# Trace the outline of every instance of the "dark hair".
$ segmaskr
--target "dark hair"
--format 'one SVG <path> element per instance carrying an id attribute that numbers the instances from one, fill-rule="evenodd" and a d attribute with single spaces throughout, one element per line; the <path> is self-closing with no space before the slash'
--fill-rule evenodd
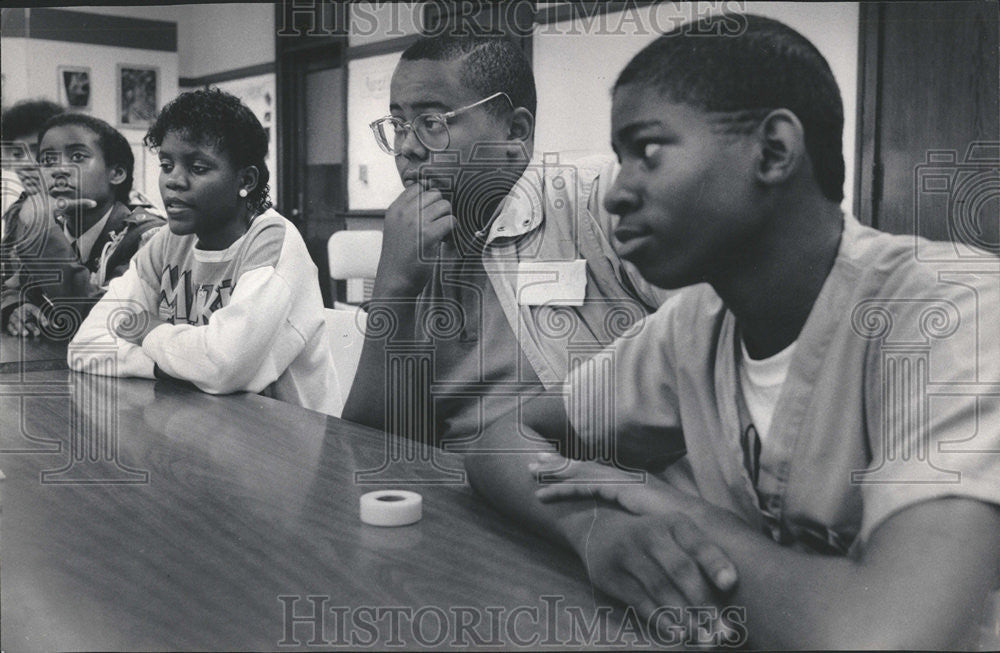
<path id="1" fill-rule="evenodd" d="M 402 54 L 402 60 L 418 60 L 451 61 L 463 59 L 461 82 L 484 98 L 501 91 L 507 94 L 515 107 L 525 107 L 535 116 L 537 105 L 537 99 L 532 68 L 520 47 L 509 38 L 502 36 L 462 36 L 445 34 L 434 36 L 424 36 L 408 47 Z M 487 108 L 496 114 L 505 108 L 503 103 L 489 103 Z"/>
<path id="2" fill-rule="evenodd" d="M 21 140 L 26 136 L 35 134 L 51 118 L 65 112 L 65 108 L 51 101 L 38 99 L 39 100 L 28 100 L 17 103 L 3 111 L 0 117 L 0 131 L 2 140 L 7 142 Z"/>
<path id="3" fill-rule="evenodd" d="M 630 84 L 653 86 L 673 102 L 694 106 L 705 111 L 730 114 L 719 119 L 731 130 L 752 129 L 773 109 L 784 108 L 795 114 L 803 125 L 807 150 L 817 182 L 824 196 L 836 202 L 842 201 L 845 171 L 842 148 L 843 108 L 839 90 L 827 61 L 805 37 L 780 22 L 754 15 L 711 17 L 687 24 L 659 37 L 635 56 L 618 77 L 614 89 Z"/>
<path id="4" fill-rule="evenodd" d="M 237 169 L 253 165 L 258 171 L 258 182 L 247 198 L 248 205 L 255 211 L 265 211 L 271 204 L 268 198 L 269 188 L 269 171 L 265 162 L 268 151 L 268 134 L 252 111 L 236 97 L 216 88 L 183 93 L 165 106 L 145 136 L 144 143 L 147 147 L 156 148 L 160 146 L 168 132 L 178 132 L 186 138 L 200 143 L 211 142 L 225 154 Z"/>
<path id="5" fill-rule="evenodd" d="M 98 144 L 101 149 L 105 164 L 109 168 L 120 166 L 125 170 L 126 174 L 125 180 L 114 187 L 115 197 L 121 203 L 128 204 L 134 180 L 134 155 L 128 142 L 122 134 L 108 123 L 92 116 L 78 113 L 63 113 L 53 117 L 44 124 L 39 131 L 39 145 L 46 132 L 57 127 L 69 125 L 80 126 L 90 130 L 97 136 Z"/>

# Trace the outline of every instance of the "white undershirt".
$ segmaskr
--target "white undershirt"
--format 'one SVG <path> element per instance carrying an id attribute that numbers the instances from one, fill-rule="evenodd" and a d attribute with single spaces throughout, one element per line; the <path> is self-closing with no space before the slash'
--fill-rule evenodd
<path id="1" fill-rule="evenodd" d="M 756 360 L 750 357 L 741 337 L 740 341 L 741 349 L 739 376 L 743 396 L 748 410 L 761 442 L 761 448 L 765 447 L 774 411 L 784 382 L 786 378 L 795 347 L 795 341 L 780 352 L 766 359 Z"/>

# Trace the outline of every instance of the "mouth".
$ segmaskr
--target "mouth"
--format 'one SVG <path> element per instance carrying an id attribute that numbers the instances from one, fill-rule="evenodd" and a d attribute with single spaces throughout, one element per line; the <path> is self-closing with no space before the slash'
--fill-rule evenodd
<path id="1" fill-rule="evenodd" d="M 425 190 L 436 189 L 446 193 L 452 186 L 451 179 L 445 175 L 435 174 L 425 168 L 422 175 L 419 170 L 414 169 L 408 170 L 402 174 L 401 179 L 404 187 L 408 187 L 414 184 L 419 184 L 423 186 Z"/>
<path id="2" fill-rule="evenodd" d="M 168 213 L 177 213 L 187 211 L 191 209 L 191 205 L 181 200 L 174 198 L 165 200 L 164 204 L 165 208 Z"/>
<path id="3" fill-rule="evenodd" d="M 649 234 L 648 230 L 637 226 L 629 225 L 619 225 L 614 232 L 614 236 L 616 241 L 615 248 L 621 256 L 626 258 L 640 248 L 644 243 Z"/>

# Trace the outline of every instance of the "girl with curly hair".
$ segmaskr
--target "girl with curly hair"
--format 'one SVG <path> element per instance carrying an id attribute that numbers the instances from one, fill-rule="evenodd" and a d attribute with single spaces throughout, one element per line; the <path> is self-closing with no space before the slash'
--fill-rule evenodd
<path id="1" fill-rule="evenodd" d="M 133 260 L 130 270 L 110 286 L 108 293 L 83 324 L 69 348 L 68 364 L 75 370 L 119 376 L 169 377 L 186 381 L 209 393 L 259 392 L 321 412 L 339 415 L 342 404 L 327 337 L 317 270 L 296 227 L 271 208 L 268 200 L 267 135 L 259 121 L 238 98 L 215 89 L 184 93 L 166 106 L 148 132 L 144 143 L 158 153 L 160 164 L 160 190 L 168 216 L 168 228 L 150 240 Z M 116 358 L 112 366 L 104 362 L 109 341 L 115 344 Z"/>

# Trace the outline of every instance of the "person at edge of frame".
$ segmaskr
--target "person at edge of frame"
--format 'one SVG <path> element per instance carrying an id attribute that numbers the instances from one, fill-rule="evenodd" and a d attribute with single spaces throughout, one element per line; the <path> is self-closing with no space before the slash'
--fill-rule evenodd
<path id="1" fill-rule="evenodd" d="M 974 646 L 988 631 L 981 619 L 996 621 L 1000 530 L 1000 407 L 990 388 L 1000 381 L 1000 331 L 977 325 L 996 324 L 998 260 L 984 251 L 976 269 L 995 271 L 950 282 L 930 260 L 954 260 L 954 245 L 877 232 L 843 213 L 842 103 L 828 63 L 808 40 L 778 21 L 747 15 L 745 31 L 733 36 L 711 17 L 664 35 L 637 54 L 619 76 L 613 91 L 612 142 L 623 167 L 605 203 L 618 216 L 619 252 L 657 286 L 681 290 L 627 337 L 570 373 L 566 397 L 539 397 L 491 425 L 482 438 L 484 450 L 525 449 L 526 433 L 554 444 L 536 455 L 470 454 L 464 459 L 472 486 L 504 512 L 571 547 L 586 561 L 593 583 L 648 616 L 673 601 L 680 586 L 687 606 L 738 605 L 745 619 L 743 641 L 715 642 L 763 648 L 852 649 L 937 649 Z M 643 483 L 625 483 L 625 470 L 567 455 L 610 437 L 653 458 L 683 447 L 697 487 L 693 494 L 650 474 Z M 676 538 L 715 544 L 735 565 L 739 580 L 731 594 L 722 597 L 703 587 L 700 569 L 674 552 Z M 926 361 L 935 386 L 975 388 L 920 407 L 920 353 L 895 344 L 922 333 L 928 342 Z M 615 403 L 602 413 L 597 393 L 609 362 Z M 592 408 L 584 413 L 566 409 L 582 403 Z"/>

